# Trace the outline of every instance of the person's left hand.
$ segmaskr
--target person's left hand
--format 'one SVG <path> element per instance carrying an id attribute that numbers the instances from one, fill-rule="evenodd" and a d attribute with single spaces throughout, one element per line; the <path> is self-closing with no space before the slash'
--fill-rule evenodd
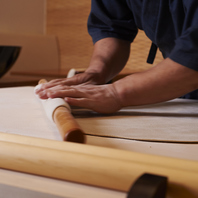
<path id="1" fill-rule="evenodd" d="M 70 86 L 64 85 L 59 85 L 45 89 L 37 93 L 38 95 L 41 99 L 54 98 L 63 98 L 67 103 L 71 105 L 90 109 L 97 112 L 102 113 L 113 113 L 117 111 L 122 107 L 118 96 L 113 84 L 99 85 L 90 85 L 83 84 L 79 85 Z"/>

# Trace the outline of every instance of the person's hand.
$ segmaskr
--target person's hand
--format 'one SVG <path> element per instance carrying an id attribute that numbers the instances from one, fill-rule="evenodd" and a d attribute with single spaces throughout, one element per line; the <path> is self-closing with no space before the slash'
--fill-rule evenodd
<path id="1" fill-rule="evenodd" d="M 56 97 L 62 98 L 69 104 L 75 106 L 91 109 L 92 110 L 101 113 L 113 113 L 119 110 L 121 107 L 120 101 L 113 84 L 100 85 L 80 84 L 82 85 L 68 86 L 63 84 L 59 84 L 59 85 L 49 88 L 47 88 L 39 92 L 38 91 L 38 95 L 41 99 L 54 98 L 58 98 Z"/>
<path id="2" fill-rule="evenodd" d="M 94 73 L 84 72 L 85 73 L 81 73 L 77 74 L 70 78 L 55 79 L 41 85 L 40 85 L 39 89 L 37 89 L 35 90 L 36 94 L 40 94 L 38 93 L 46 89 L 54 87 L 59 85 L 62 86 L 67 85 L 67 86 L 83 84 L 91 84 L 95 85 L 97 84 L 101 84 L 103 83 L 101 78 L 99 74 L 98 73 Z"/>

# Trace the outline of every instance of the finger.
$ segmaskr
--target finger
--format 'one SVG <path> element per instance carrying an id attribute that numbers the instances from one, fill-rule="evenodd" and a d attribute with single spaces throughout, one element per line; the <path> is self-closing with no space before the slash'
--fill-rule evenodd
<path id="1" fill-rule="evenodd" d="M 60 85 L 64 85 L 64 83 L 66 79 L 64 78 L 62 79 L 56 79 L 52 80 L 47 83 L 45 83 L 42 85 L 42 89 L 47 89 Z"/>
<path id="2" fill-rule="evenodd" d="M 62 85 L 67 85 L 67 86 L 79 84 L 78 79 L 78 75 L 68 78 L 56 79 L 55 79 L 48 82 L 44 87 L 49 88 L 53 86 Z"/>
<path id="3" fill-rule="evenodd" d="M 75 85 L 79 83 L 77 83 L 77 79 L 75 76 L 67 79 L 64 78 L 62 79 L 56 79 L 52 80 L 47 83 L 42 84 L 41 86 L 36 88 L 35 93 L 38 94 L 38 93 L 43 91 L 44 90 L 55 87 L 60 85 L 61 86 L 67 85 L 65 86 Z"/>
<path id="4" fill-rule="evenodd" d="M 43 92 L 42 91 L 56 86 L 64 84 L 65 79 L 54 79 L 56 80 L 52 80 L 46 83 L 40 84 L 39 86 L 37 85 L 35 89 L 35 93 L 38 94 L 39 92 Z"/>
<path id="5" fill-rule="evenodd" d="M 73 85 L 77 85 L 82 83 L 80 77 L 81 75 L 78 74 L 74 76 L 66 79 L 64 82 L 64 85 L 70 86 Z"/>
<path id="6" fill-rule="evenodd" d="M 48 93 L 51 92 L 62 89 L 62 86 L 58 85 L 59 86 L 55 86 L 51 88 L 45 89 L 40 88 L 38 92 L 38 90 L 34 92 L 42 99 L 46 99 L 49 98 Z M 38 85 L 37 87 L 39 87 Z"/>
<path id="7" fill-rule="evenodd" d="M 37 93 L 35 92 L 40 99 L 47 99 L 48 97 L 45 90 L 41 91 Z"/>
<path id="8" fill-rule="evenodd" d="M 73 88 L 74 87 L 64 86 L 59 86 L 61 85 L 57 86 L 53 88 L 46 90 L 46 92 L 45 92 L 47 97 L 51 98 L 62 97 L 60 98 L 68 97 L 81 98 L 86 96 L 86 93 L 81 91 L 81 90 Z"/>

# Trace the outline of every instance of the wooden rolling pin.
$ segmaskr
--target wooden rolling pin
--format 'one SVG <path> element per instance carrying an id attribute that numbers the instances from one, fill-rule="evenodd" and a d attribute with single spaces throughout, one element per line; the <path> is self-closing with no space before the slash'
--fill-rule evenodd
<path id="1" fill-rule="evenodd" d="M 198 172 L 195 170 L 191 170 L 190 163 L 187 170 L 169 166 L 162 166 L 153 162 L 152 164 L 135 161 L 130 161 L 100 156 L 60 150 L 26 145 L 22 144 L 0 141 L 0 167 L 6 169 L 44 176 L 59 179 L 106 188 L 128 192 L 133 182 L 141 175 L 146 172 L 148 173 L 166 176 L 169 178 L 168 193 L 169 197 L 178 197 L 182 198 L 193 197 L 198 197 L 198 190 L 197 186 L 198 180 Z M 192 162 L 192 165 L 198 165 L 198 162 Z M 149 158 L 145 158 L 146 162 Z M 88 145 L 81 145 L 85 147 Z"/>
<path id="2" fill-rule="evenodd" d="M 46 100 L 41 100 L 46 113 L 49 119 L 55 123 L 64 141 L 74 142 L 79 143 L 85 143 L 85 136 L 83 131 L 80 127 L 79 125 L 71 114 L 71 111 L 69 106 L 62 98 L 58 98 L 50 99 L 50 98 Z M 48 82 L 44 79 L 43 79 L 39 81 L 39 85 Z"/>
<path id="3" fill-rule="evenodd" d="M 179 159 L 170 157 L 159 156 L 155 155 L 140 153 L 118 149 L 108 148 L 97 146 L 81 144 L 77 144 L 72 142 L 69 142 L 66 144 L 63 142 L 55 140 L 44 139 L 35 137 L 24 136 L 24 135 L 11 134 L 0 132 L 0 141 L 27 145 L 46 148 L 59 150 L 62 151 L 70 152 L 88 155 L 92 155 L 102 157 L 110 158 L 122 161 L 126 161 L 138 163 L 142 163 L 157 166 L 166 167 L 170 168 L 183 170 L 188 171 L 193 171 L 198 172 L 198 162 L 194 163 L 190 160 Z"/>

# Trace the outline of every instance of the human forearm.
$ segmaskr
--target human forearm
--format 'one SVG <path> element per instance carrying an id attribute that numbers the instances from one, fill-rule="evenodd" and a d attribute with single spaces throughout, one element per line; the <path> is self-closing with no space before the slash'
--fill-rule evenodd
<path id="1" fill-rule="evenodd" d="M 98 84 L 102 84 L 107 82 L 120 72 L 125 65 L 128 59 L 130 51 L 130 42 L 113 38 L 104 38 L 95 43 L 94 48 L 93 54 L 88 68 L 85 72 L 90 73 L 96 74 L 99 76 L 98 80 L 99 80 Z"/>
<path id="2" fill-rule="evenodd" d="M 160 102 L 172 99 L 180 96 L 185 94 L 198 88 L 198 72 L 185 67 L 169 59 L 166 59 L 151 69 L 147 71 L 141 73 L 137 73 L 120 80 L 114 83 L 114 86 L 118 94 L 119 99 L 121 102 L 122 106 L 151 104 Z"/>
<path id="3" fill-rule="evenodd" d="M 133 74 L 127 77 L 115 82 L 112 84 L 100 85 L 86 84 L 82 84 L 74 86 L 62 85 L 42 89 L 36 93 L 43 99 L 50 98 L 54 98 L 58 97 L 63 98 L 71 105 L 78 106 L 85 108 L 88 108 L 101 113 L 112 113 L 118 111 L 120 108 L 128 106 L 143 105 L 156 103 L 166 101 L 180 96 L 184 94 L 194 90 L 198 88 L 198 72 L 185 67 L 169 59 L 166 59 L 151 69 L 144 72 Z"/>

